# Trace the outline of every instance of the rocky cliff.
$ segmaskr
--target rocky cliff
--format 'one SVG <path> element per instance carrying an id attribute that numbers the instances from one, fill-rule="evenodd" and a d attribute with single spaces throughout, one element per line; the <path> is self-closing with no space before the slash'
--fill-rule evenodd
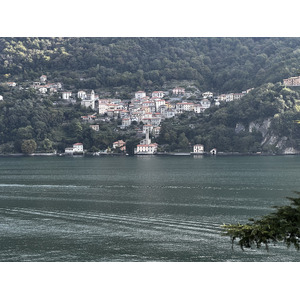
<path id="1" fill-rule="evenodd" d="M 299 154 L 300 152 L 299 150 L 294 147 L 290 145 L 288 137 L 284 136 L 281 137 L 277 135 L 272 131 L 271 126 L 272 118 L 269 118 L 264 120 L 259 122 L 260 121 L 250 122 L 250 123 L 248 128 L 249 132 L 253 132 L 255 130 L 261 133 L 263 138 L 261 144 L 263 148 L 268 148 L 280 154 Z"/>

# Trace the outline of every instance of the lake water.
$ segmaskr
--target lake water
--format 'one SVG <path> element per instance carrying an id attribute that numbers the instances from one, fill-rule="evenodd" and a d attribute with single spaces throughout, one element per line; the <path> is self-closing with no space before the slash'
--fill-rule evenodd
<path id="1" fill-rule="evenodd" d="M 258 217 L 271 212 L 272 206 L 287 204 L 286 196 L 294 196 L 293 191 L 300 190 L 300 156 L 240 157 L 172 157 L 144 156 L 140 157 L 0 157 L 0 261 L 113 261 L 117 262 L 134 261 L 218 262 L 227 261 L 299 261 L 299 253 L 292 248 L 287 250 L 284 245 L 270 246 L 269 253 L 264 249 L 252 249 L 243 251 L 236 245 L 232 251 L 229 237 L 222 236 L 220 226 L 224 223 L 247 222 L 250 217 Z"/>

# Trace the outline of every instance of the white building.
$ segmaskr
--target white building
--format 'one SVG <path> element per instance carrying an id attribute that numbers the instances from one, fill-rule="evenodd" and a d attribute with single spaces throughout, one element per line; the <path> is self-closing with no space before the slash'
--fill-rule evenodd
<path id="1" fill-rule="evenodd" d="M 47 93 L 47 88 L 45 87 L 40 87 L 39 90 L 40 93 L 45 94 Z"/>
<path id="2" fill-rule="evenodd" d="M 175 87 L 172 92 L 174 95 L 184 95 L 185 93 L 185 89 L 184 88 L 176 87 Z"/>
<path id="3" fill-rule="evenodd" d="M 164 96 L 164 92 L 162 91 L 155 91 L 153 92 L 152 93 L 152 98 L 163 98 Z"/>
<path id="4" fill-rule="evenodd" d="M 166 111 L 163 113 L 163 116 L 168 119 L 169 118 L 171 118 L 175 116 L 176 114 L 175 110 L 174 109 L 170 109 Z"/>
<path id="5" fill-rule="evenodd" d="M 68 91 L 64 91 L 66 92 L 62 92 L 62 98 L 65 100 L 69 100 L 71 98 L 72 94 L 72 92 Z"/>
<path id="6" fill-rule="evenodd" d="M 141 100 L 141 99 L 146 97 L 146 93 L 143 91 L 139 91 L 135 93 L 135 99 Z"/>
<path id="7" fill-rule="evenodd" d="M 98 107 L 98 112 L 100 115 L 104 115 L 108 111 L 109 107 L 107 103 L 104 103 L 99 100 Z"/>
<path id="8" fill-rule="evenodd" d="M 98 99 L 98 95 L 95 94 L 94 89 L 93 91 L 92 89 L 91 94 L 87 95 L 84 91 L 79 91 L 77 95 L 79 95 L 77 96 L 81 99 L 79 96 L 80 96 L 84 98 L 81 102 L 81 105 L 87 108 L 89 107 L 94 110 L 95 110 L 96 106 L 96 102 Z"/>
<path id="9" fill-rule="evenodd" d="M 160 134 L 161 127 L 157 126 L 158 127 L 154 127 L 152 132 L 153 132 L 154 135 L 157 136 Z"/>
<path id="10" fill-rule="evenodd" d="M 75 143 L 71 149 L 71 147 L 67 148 L 65 148 L 65 154 L 72 154 L 70 155 L 77 154 L 83 154 L 84 152 L 83 148 L 83 144 L 81 143 Z"/>
<path id="11" fill-rule="evenodd" d="M 151 144 L 141 144 L 137 145 L 137 148 L 135 150 L 135 154 L 147 154 L 147 155 L 151 154 L 155 154 L 157 151 L 157 146 L 159 146 L 155 143 Z"/>
<path id="12" fill-rule="evenodd" d="M 41 86 L 40 82 L 33 82 L 32 86 L 30 86 L 36 89 L 39 88 L 40 84 Z"/>
<path id="13" fill-rule="evenodd" d="M 62 84 L 59 82 L 58 82 L 54 84 L 55 86 L 53 87 L 56 87 L 58 89 L 62 89 Z"/>
<path id="14" fill-rule="evenodd" d="M 183 102 L 181 103 L 177 103 L 176 105 L 176 109 L 177 113 L 181 113 L 185 111 L 193 111 L 194 109 L 194 103 L 191 103 Z"/>
<path id="15" fill-rule="evenodd" d="M 143 133 L 145 133 L 146 135 L 147 131 L 152 132 L 152 131 L 154 127 L 153 126 L 149 124 L 150 125 L 147 124 L 145 125 L 143 125 L 143 130 L 142 128 Z"/>
<path id="16" fill-rule="evenodd" d="M 3 97 L 4 96 L 0 95 L 0 101 L 3 101 Z"/>
<path id="17" fill-rule="evenodd" d="M 202 94 L 203 98 L 206 98 L 204 99 L 208 98 L 213 97 L 213 93 L 211 92 L 206 92 Z"/>
<path id="18" fill-rule="evenodd" d="M 119 150 L 125 152 L 126 150 L 126 142 L 123 141 L 123 140 L 119 140 L 113 143 L 113 149 L 121 149 Z"/>
<path id="19" fill-rule="evenodd" d="M 298 77 L 292 77 L 285 79 L 283 79 L 283 84 L 286 86 L 300 86 L 300 76 L 296 76 Z"/>
<path id="20" fill-rule="evenodd" d="M 83 100 L 87 99 L 87 95 L 85 91 L 78 91 L 77 96 L 79 99 Z"/>
<path id="21" fill-rule="evenodd" d="M 90 100 L 96 100 L 96 96 L 94 90 L 92 90 L 90 96 Z"/>
<path id="22" fill-rule="evenodd" d="M 230 102 L 234 100 L 234 94 L 232 93 L 228 94 L 226 94 L 225 100 L 226 102 Z"/>
<path id="23" fill-rule="evenodd" d="M 238 100 L 242 98 L 245 94 L 243 93 L 234 93 L 234 100 Z"/>
<path id="24" fill-rule="evenodd" d="M 201 113 L 205 111 L 205 108 L 200 104 L 195 104 L 194 107 L 194 112 L 197 113 Z"/>
<path id="25" fill-rule="evenodd" d="M 211 106 L 211 102 L 209 101 L 210 100 L 204 99 L 200 101 L 201 106 L 205 109 L 209 108 Z"/>
<path id="26" fill-rule="evenodd" d="M 73 155 L 73 147 L 68 147 L 70 148 L 65 148 L 65 154 L 72 155 Z"/>
<path id="27" fill-rule="evenodd" d="M 193 146 L 193 153 L 203 154 L 204 152 L 204 146 L 201 144 L 197 144 Z"/>
<path id="28" fill-rule="evenodd" d="M 91 126 L 89 127 L 95 131 L 99 131 L 99 125 L 97 124 L 93 125 L 89 125 Z"/>
<path id="29" fill-rule="evenodd" d="M 226 95 L 224 94 L 220 94 L 222 95 L 218 95 L 215 99 L 217 101 L 225 101 L 226 97 Z"/>
<path id="30" fill-rule="evenodd" d="M 122 122 L 121 128 L 125 128 L 131 125 L 131 119 L 129 118 L 124 118 L 123 117 Z"/>
<path id="31" fill-rule="evenodd" d="M 230 102 L 234 100 L 234 93 L 231 93 L 227 94 L 222 94 L 218 96 L 216 100 L 221 101 Z"/>
<path id="32" fill-rule="evenodd" d="M 47 80 L 47 76 L 46 75 L 42 75 L 41 77 L 40 75 L 40 81 L 41 83 L 45 83 Z"/>
<path id="33" fill-rule="evenodd" d="M 165 105 L 165 100 L 161 99 L 157 99 L 156 101 L 155 99 L 155 106 L 157 113 L 159 111 L 159 107 L 163 105 Z"/>
<path id="34" fill-rule="evenodd" d="M 6 84 L 11 87 L 15 87 L 17 85 L 16 82 L 7 82 Z"/>
<path id="35" fill-rule="evenodd" d="M 154 143 L 151 143 L 151 140 L 149 136 L 149 128 L 146 132 L 146 137 L 136 146 L 138 147 L 134 149 L 134 153 L 137 154 L 146 154 L 148 155 L 155 154 L 157 151 L 158 144 Z"/>
<path id="36" fill-rule="evenodd" d="M 83 100 L 81 101 L 81 105 L 87 108 L 89 107 L 93 109 L 94 111 L 95 107 L 95 100 L 91 100 L 91 99 L 89 100 Z"/>
<path id="37" fill-rule="evenodd" d="M 74 144 L 73 145 L 73 154 L 78 153 L 83 153 L 83 144 L 81 143 L 76 143 Z"/>
<path id="38" fill-rule="evenodd" d="M 218 149 L 214 148 L 210 150 L 210 154 L 212 155 L 216 155 L 217 154 L 217 150 Z"/>

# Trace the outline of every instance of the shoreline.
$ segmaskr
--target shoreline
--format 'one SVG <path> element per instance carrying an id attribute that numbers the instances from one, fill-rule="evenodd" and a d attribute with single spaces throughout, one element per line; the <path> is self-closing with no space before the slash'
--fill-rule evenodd
<path id="1" fill-rule="evenodd" d="M 0 154 L 0 157 L 47 157 L 51 156 L 66 157 L 82 157 L 87 156 L 91 157 L 91 156 L 95 157 L 108 156 L 161 156 L 185 157 L 190 156 L 188 157 L 199 156 L 205 157 L 210 156 L 210 157 L 225 156 L 296 156 L 300 155 L 300 153 L 275 154 L 273 153 L 249 153 L 227 152 L 218 152 L 217 154 L 203 153 L 176 152 L 170 152 L 166 153 L 162 152 L 160 152 L 153 154 L 140 154 L 130 155 L 123 153 L 85 153 L 81 155 L 73 155 L 62 153 L 36 153 L 30 154 L 16 153 L 12 153 Z"/>

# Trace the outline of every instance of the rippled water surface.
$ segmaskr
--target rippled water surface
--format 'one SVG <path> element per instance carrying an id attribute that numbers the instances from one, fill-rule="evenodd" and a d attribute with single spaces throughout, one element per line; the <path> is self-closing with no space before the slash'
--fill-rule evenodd
<path id="1" fill-rule="evenodd" d="M 237 247 L 232 250 L 229 238 L 222 236 L 220 226 L 224 223 L 245 222 L 251 217 L 258 217 L 272 211 L 272 206 L 286 204 L 285 196 L 293 196 L 293 191 L 299 190 L 300 174 L 300 156 L 256 157 L 145 157 L 4 157 L 0 157 L 0 261 L 193 261 L 299 261 L 299 252 L 280 245 L 271 248 L 269 252 L 263 249 L 242 251 Z"/>

